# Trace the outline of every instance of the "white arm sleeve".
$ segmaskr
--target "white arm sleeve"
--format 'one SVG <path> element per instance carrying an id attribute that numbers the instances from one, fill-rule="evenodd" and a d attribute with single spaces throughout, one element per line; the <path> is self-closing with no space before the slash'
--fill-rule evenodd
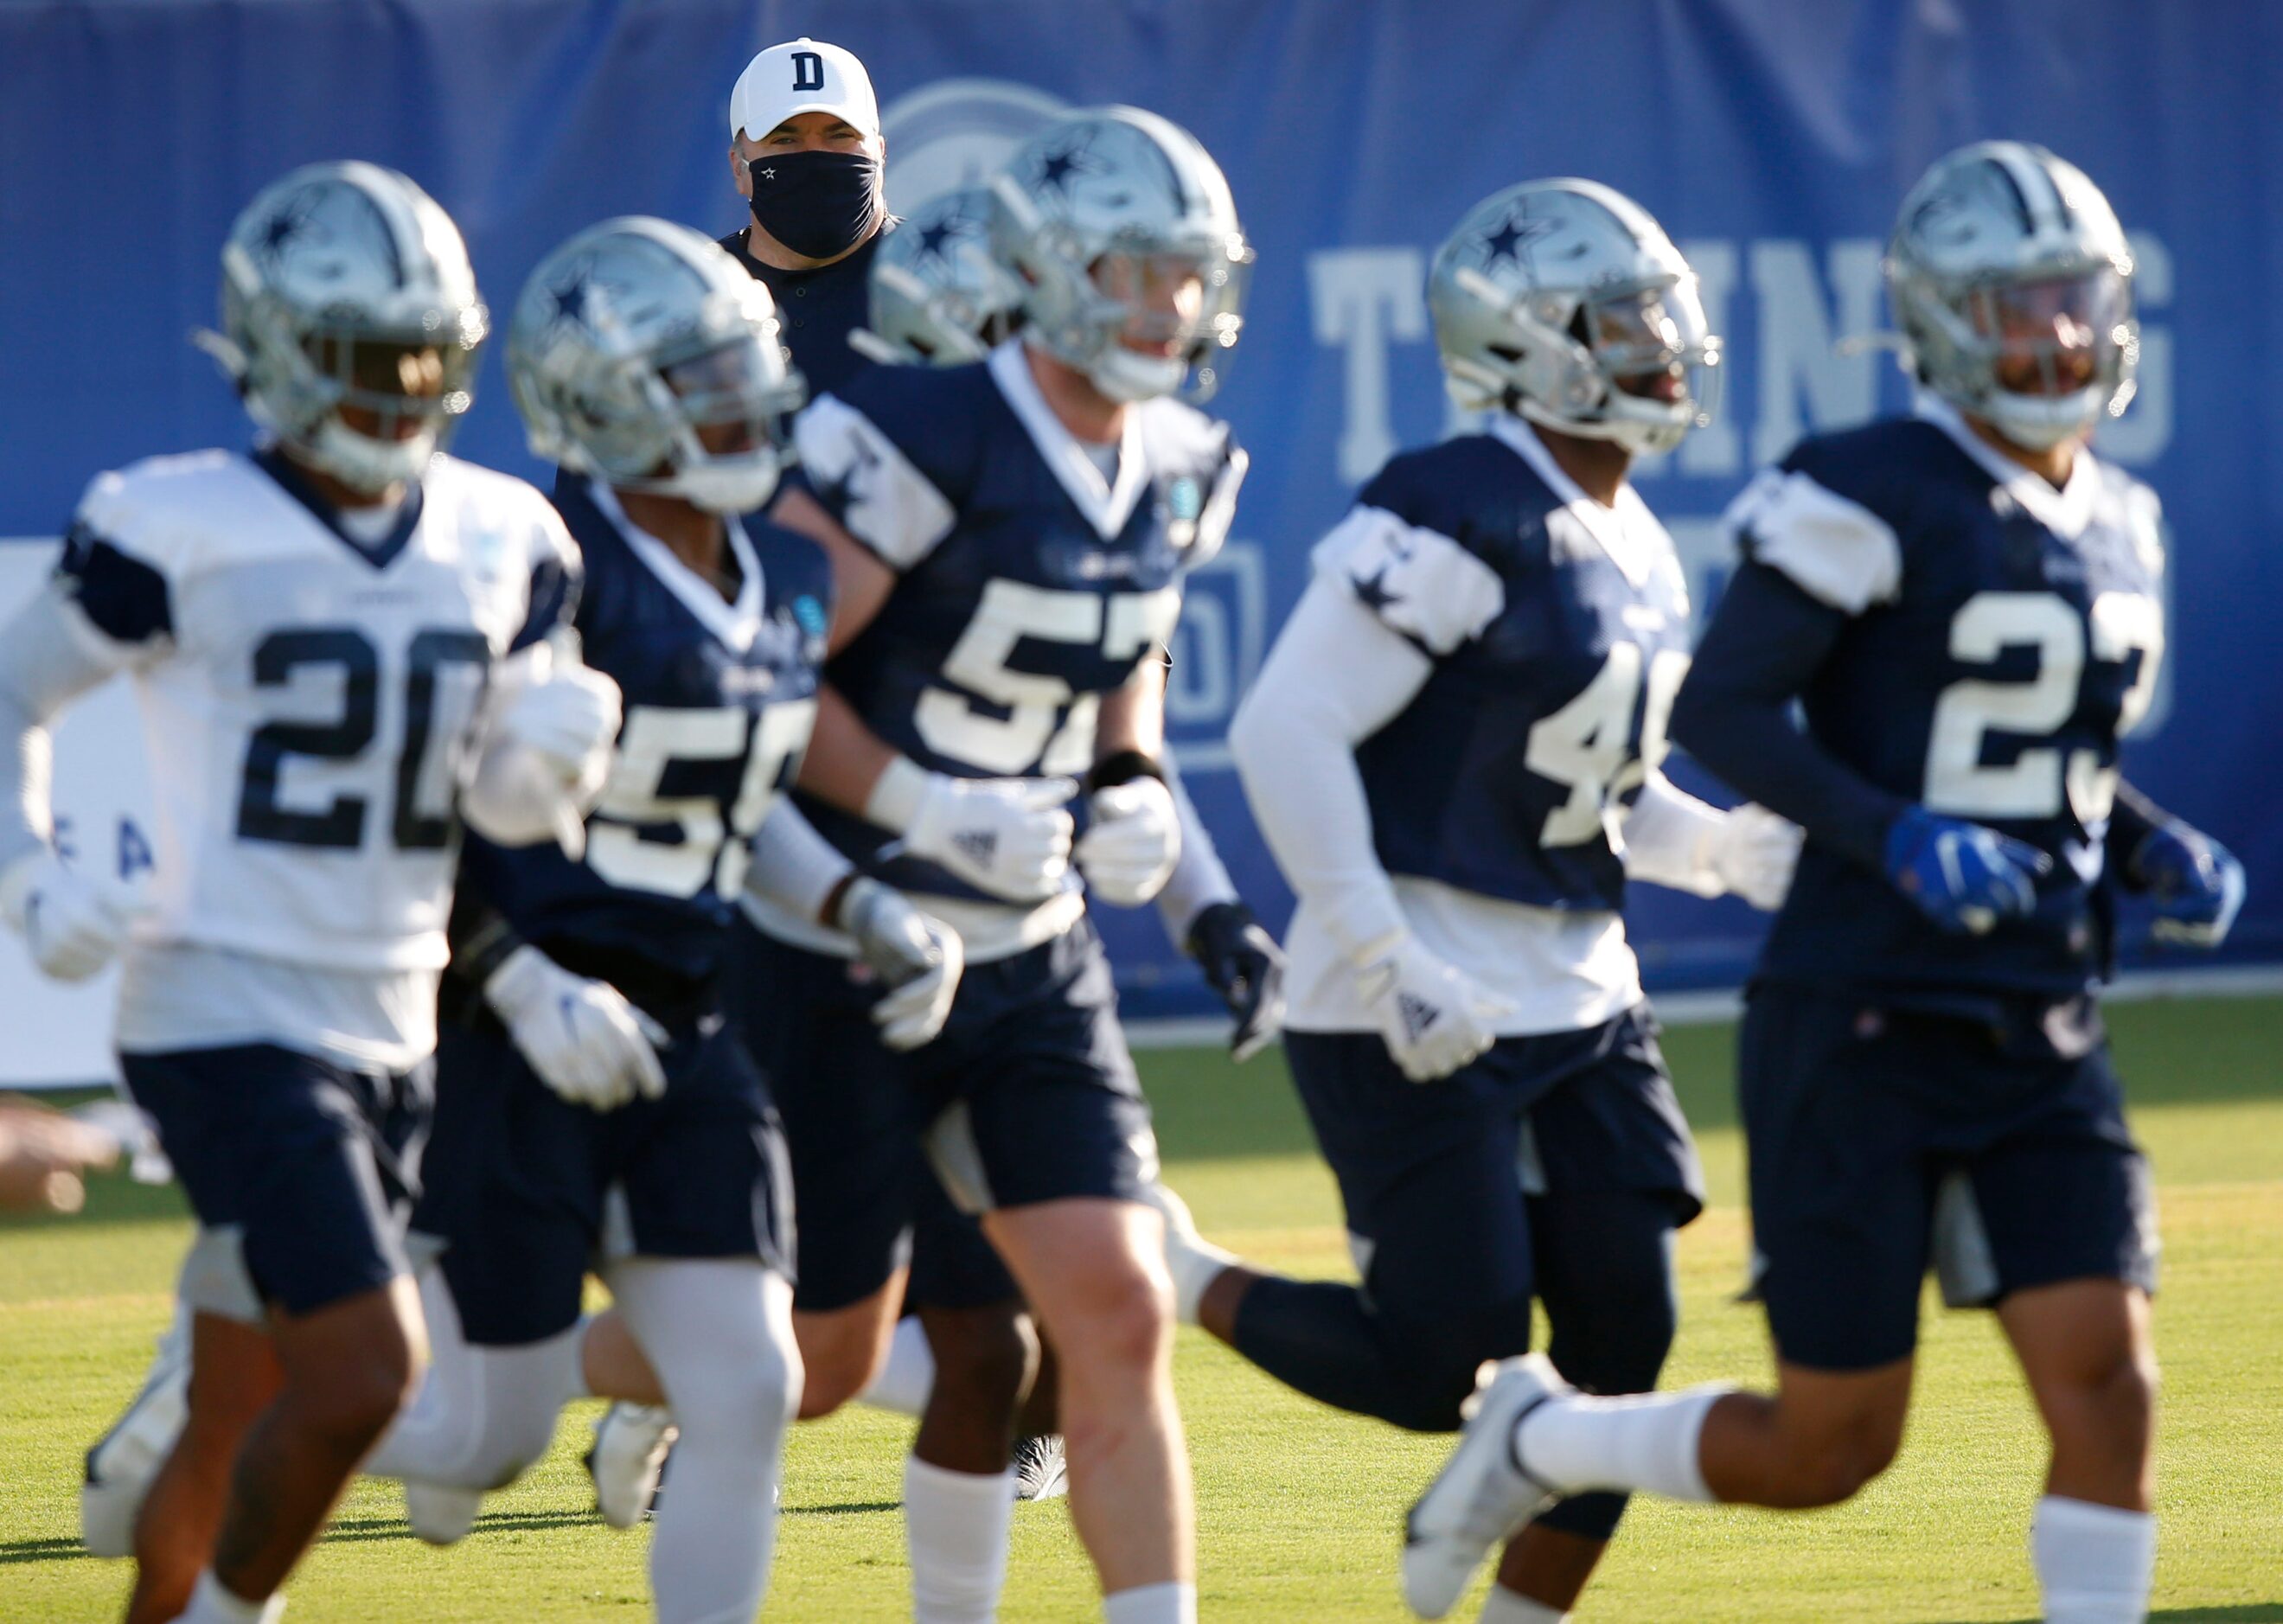
<path id="1" fill-rule="evenodd" d="M 821 836 L 789 797 L 780 797 L 753 839 L 753 860 L 746 875 L 745 891 L 805 921 L 831 926 L 837 923 L 822 919 L 823 909 L 834 888 L 855 866 Z"/>
<path id="2" fill-rule="evenodd" d="M 1652 770 L 1624 823 L 1625 847 L 1622 855 L 1627 877 L 1710 898 L 1724 894 L 1726 887 L 1710 861 L 1710 839 L 1723 825 L 1727 814 L 1678 788 L 1660 772 Z"/>
<path id="3" fill-rule="evenodd" d="M 1355 960 L 1406 928 L 1390 881 L 1375 855 L 1367 799 L 1353 756 L 1355 745 L 1379 730 L 1406 707 L 1433 671 L 1430 659 L 1339 586 L 1320 575 L 1309 584 L 1232 724 L 1229 743 L 1259 828 L 1295 893 L 1322 921 L 1341 952 Z"/>
<path id="4" fill-rule="evenodd" d="M 0 871 L 47 842 L 52 832 L 51 721 L 71 699 L 97 686 L 132 662 L 129 649 L 105 637 L 88 621 L 68 591 L 51 583 L 0 627 Z"/>
<path id="5" fill-rule="evenodd" d="M 1157 907 L 1170 938 L 1177 949 L 1186 949 L 1189 927 L 1206 907 L 1238 900 L 1238 894 L 1188 793 L 1170 753 L 1162 761 L 1166 784 L 1173 795 L 1181 832 L 1180 854 L 1173 872 L 1157 899 Z"/>

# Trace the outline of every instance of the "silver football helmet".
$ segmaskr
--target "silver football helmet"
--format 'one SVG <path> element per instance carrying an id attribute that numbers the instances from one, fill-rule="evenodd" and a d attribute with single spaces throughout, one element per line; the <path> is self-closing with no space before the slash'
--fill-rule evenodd
<path id="1" fill-rule="evenodd" d="M 1429 273 L 1428 295 L 1447 388 L 1462 409 L 1511 410 L 1562 433 L 1615 441 L 1636 454 L 1671 449 L 1693 428 L 1709 424 L 1717 402 L 1722 341 L 1709 331 L 1695 275 L 1661 226 L 1640 207 L 1606 185 L 1564 178 L 1524 183 L 1495 193 L 1471 210 L 1437 253 Z"/>
<path id="2" fill-rule="evenodd" d="M 689 228 L 652 218 L 628 215 L 588 228 L 554 250 L 534 270 L 518 300 L 509 329 L 508 371 L 534 455 L 626 489 L 677 496 L 713 512 L 747 512 L 766 504 L 792 457 L 789 418 L 804 402 L 803 382 L 785 364 L 769 291 L 713 242 Z"/>
<path id="3" fill-rule="evenodd" d="M 2123 410 L 2134 393 L 2139 340 L 2132 295 L 2133 261 L 2122 228 L 2106 197 L 2081 171 L 2041 146 L 2008 140 L 1969 144 L 1937 160 L 1905 198 L 1883 263 L 1890 299 L 1916 376 L 1936 393 L 2028 449 L 2044 450 Z"/>
<path id="4" fill-rule="evenodd" d="M 948 365 L 979 361 L 1020 322 L 1024 285 L 1001 264 L 991 252 L 992 199 L 987 190 L 974 188 L 947 192 L 926 202 L 882 238 L 869 276 L 869 327 L 851 332 L 850 343 L 867 357 L 885 363 Z"/>
<path id="5" fill-rule="evenodd" d="M 1049 354 L 1082 372 L 1113 400 L 1137 401 L 1182 390 L 1200 401 L 1219 386 L 1221 354 L 1237 342 L 1251 254 L 1222 171 L 1195 137 L 1162 117 L 1129 107 L 1113 106 L 1082 113 L 1041 131 L 1018 148 L 992 184 L 993 254 L 1022 280 L 1026 336 Z"/>
<path id="6" fill-rule="evenodd" d="M 306 165 L 265 188 L 236 220 L 222 253 L 222 331 L 194 335 L 235 380 L 250 413 L 310 464 L 355 489 L 375 493 L 418 476 L 472 403 L 471 379 L 490 324 L 459 231 L 446 212 L 409 178 L 370 162 L 343 161 Z"/>

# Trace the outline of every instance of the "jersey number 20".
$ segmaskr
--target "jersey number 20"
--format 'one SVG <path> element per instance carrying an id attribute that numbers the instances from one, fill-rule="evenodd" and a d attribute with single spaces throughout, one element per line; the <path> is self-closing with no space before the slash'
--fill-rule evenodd
<path id="1" fill-rule="evenodd" d="M 253 652 L 253 683 L 258 688 L 284 687 L 305 669 L 333 668 L 340 674 L 341 713 L 333 722 L 271 721 L 250 737 L 243 769 L 236 831 L 238 839 L 331 849 L 356 849 L 363 844 L 369 801 L 362 795 L 339 792 L 323 810 L 300 810 L 280 804 L 280 778 L 288 756 L 336 762 L 354 761 L 373 745 L 378 728 L 382 659 L 369 636 L 351 626 L 284 629 L 271 633 Z M 442 850 L 452 839 L 455 772 L 492 657 L 486 637 L 474 630 L 432 629 L 416 633 L 408 645 L 405 665 L 405 735 L 395 769 L 391 833 L 399 850 Z M 444 675 L 454 667 L 461 670 L 456 681 Z"/>

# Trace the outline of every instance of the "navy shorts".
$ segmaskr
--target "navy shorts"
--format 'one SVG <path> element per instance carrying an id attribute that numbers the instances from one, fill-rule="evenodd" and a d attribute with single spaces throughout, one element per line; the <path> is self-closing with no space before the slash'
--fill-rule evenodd
<path id="1" fill-rule="evenodd" d="M 1577 1032 L 1500 1039 L 1487 1053 L 1448 1078 L 1422 1086 L 1406 1078 L 1377 1035 L 1286 1033 L 1290 1069 L 1323 1154 L 1338 1182 L 1358 1269 L 1375 1300 L 1387 1312 L 1445 1316 L 1458 1304 L 1498 1304 L 1529 1296 L 1539 1282 L 1528 1196 L 1646 1192 L 1665 1202 L 1675 1227 L 1693 1220 L 1703 1205 L 1702 1171 L 1646 1006 L 1638 1005 L 1602 1026 Z"/>
<path id="2" fill-rule="evenodd" d="M 1054 940 L 1007 959 L 967 966 L 948 1024 L 931 1043 L 902 1056 L 884 1049 L 869 1016 L 879 992 L 862 966 L 778 942 L 743 923 L 731 987 L 751 1042 L 772 1077 L 790 1148 L 802 1244 L 796 1306 L 814 1312 L 846 1307 L 876 1293 L 908 1259 L 912 1300 L 927 1307 L 976 1307 L 1016 1296 L 1016 1284 L 969 1215 L 983 1210 L 1086 1197 L 1136 1199 L 1157 1169 L 1148 1110 L 1117 1018 L 1110 966 L 1090 921 Z"/>
<path id="3" fill-rule="evenodd" d="M 276 1046 L 253 1045 L 121 1055 L 123 1076 L 135 1102 L 150 1115 L 200 1224 L 200 1233 L 183 1271 L 182 1297 L 192 1308 L 258 1324 L 270 1309 L 298 1316 L 380 1287 L 408 1270 L 402 1230 L 418 1184 L 432 1100 L 430 1066 L 402 1074 L 352 1071 L 340 1064 Z"/>
<path id="4" fill-rule="evenodd" d="M 2154 1290 L 2156 1248 L 2148 1168 L 2123 1120 L 2122 1089 L 2103 1042 L 2070 1058 L 2007 1037 L 2002 1028 L 1955 1016 L 1882 1008 L 1869 998 L 1766 982 L 1754 988 L 1740 1034 L 1739 1086 L 1747 1136 L 1758 1284 L 1780 1356 L 1809 1368 L 1852 1371 L 1886 1364 L 1913 1353 L 1922 1279 L 1932 1259 L 1937 1202 L 1945 1185 L 1971 1198 L 1955 1223 L 1988 1279 L 1978 1298 L 1991 1302 L 2014 1291 L 2081 1278 L 2112 1278 Z"/>
<path id="5" fill-rule="evenodd" d="M 513 1347 L 549 1338 L 576 1323 L 589 1269 L 628 1255 L 690 1259 L 752 1257 L 789 1274 L 794 1245 L 783 1141 L 763 1074 L 719 1012 L 669 1026 L 673 1042 L 659 1052 L 668 1082 L 665 1096 L 602 1113 L 561 1099 L 534 1074 L 501 1026 L 487 1018 L 444 1030 L 438 1054 L 438 1118 L 415 1229 L 444 1242 L 442 1266 L 470 1343 Z"/>

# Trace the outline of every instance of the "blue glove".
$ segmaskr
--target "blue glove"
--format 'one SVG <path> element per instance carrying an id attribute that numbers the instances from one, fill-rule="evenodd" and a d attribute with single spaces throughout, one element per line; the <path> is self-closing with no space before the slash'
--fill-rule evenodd
<path id="1" fill-rule="evenodd" d="M 2150 894 L 2158 912 L 2150 933 L 2158 941 L 2208 949 L 2217 948 L 2226 936 L 2246 896 L 2246 874 L 2241 863 L 2219 843 L 2176 820 L 2158 827 L 2144 839 L 2128 863 L 2125 879 Z"/>
<path id="2" fill-rule="evenodd" d="M 1887 875 L 1898 890 L 1943 930 L 1979 934 L 1989 933 L 2001 918 L 2029 915 L 2036 906 L 2035 879 L 2051 868 L 2049 856 L 2034 846 L 1971 822 L 1936 815 L 1922 807 L 1912 807 L 1897 818 L 1887 834 L 1884 855 Z"/>

